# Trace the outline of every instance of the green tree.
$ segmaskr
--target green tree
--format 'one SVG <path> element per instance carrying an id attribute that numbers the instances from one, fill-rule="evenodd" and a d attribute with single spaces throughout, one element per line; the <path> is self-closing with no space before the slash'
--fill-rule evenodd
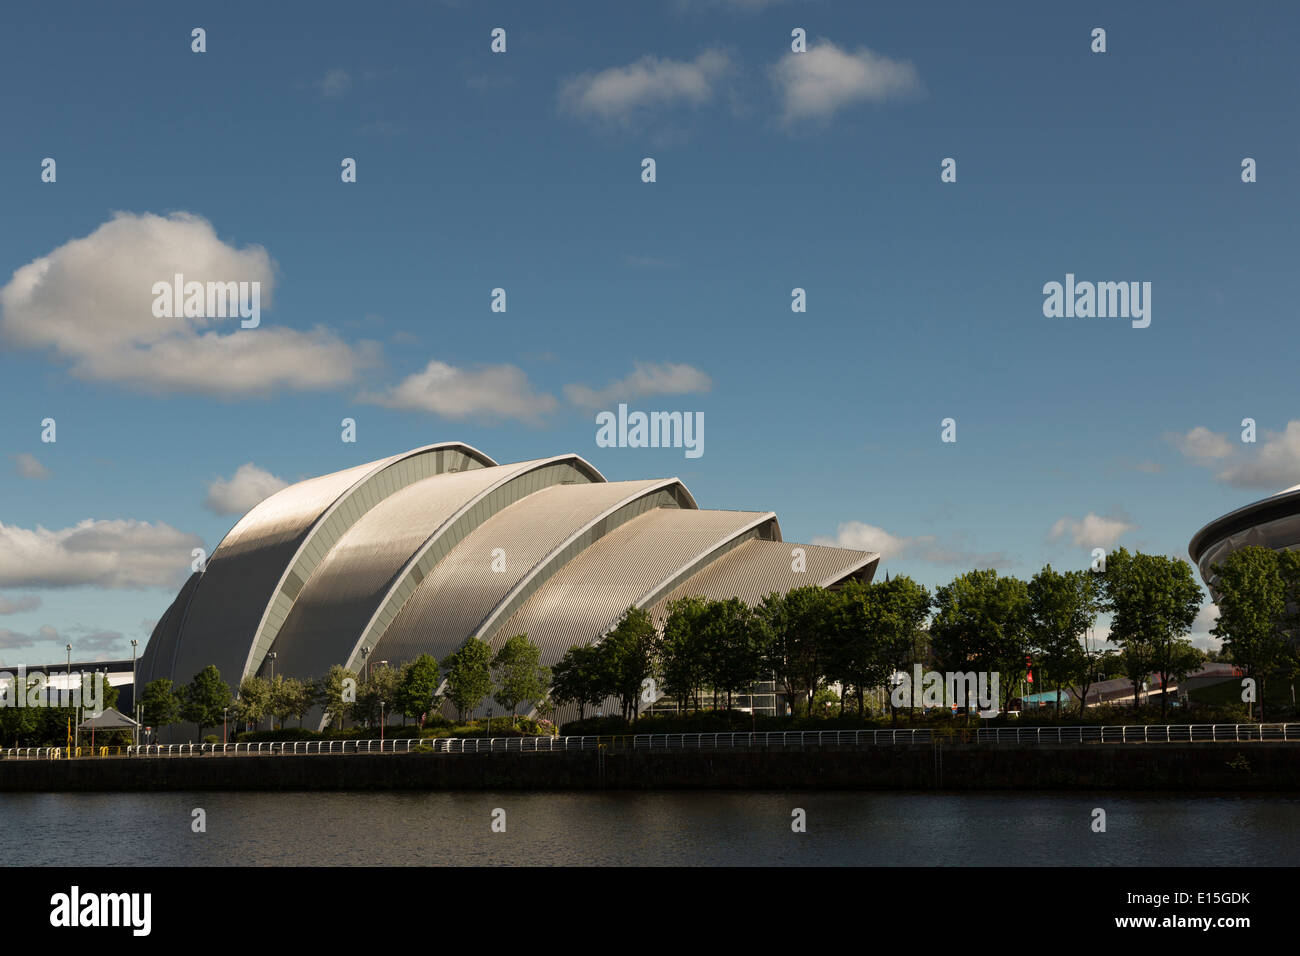
<path id="1" fill-rule="evenodd" d="M 334 665 L 316 687 L 314 697 L 315 702 L 321 706 L 329 722 L 334 723 L 341 729 L 344 721 L 350 714 L 356 698 L 357 684 L 357 675 L 339 665 Z"/>
<path id="2" fill-rule="evenodd" d="M 306 684 L 296 678 L 277 675 L 269 687 L 267 712 L 279 719 L 280 729 L 284 728 L 286 720 L 291 716 L 298 716 L 300 720 L 310 706 L 310 693 Z"/>
<path id="3" fill-rule="evenodd" d="M 784 597 L 772 592 L 756 607 L 756 613 L 767 633 L 766 639 L 765 668 L 784 689 L 788 700 L 792 702 L 799 696 L 808 712 L 825 675 L 828 635 L 832 625 L 828 592 L 817 586 L 806 586 L 790 590 Z"/>
<path id="4" fill-rule="evenodd" d="M 763 667 L 762 652 L 765 646 L 760 636 L 761 629 L 750 606 L 738 598 L 709 601 L 705 615 L 702 620 L 704 641 L 709 649 L 705 657 L 708 669 L 708 679 L 716 698 L 719 692 L 726 694 L 726 708 L 731 711 L 733 694 L 748 691 L 760 677 Z"/>
<path id="5" fill-rule="evenodd" d="M 874 648 L 880 659 L 878 665 L 886 680 L 896 672 L 907 671 L 912 663 L 920 663 L 918 649 L 921 639 L 928 639 L 925 628 L 933 601 L 930 591 L 906 575 L 902 575 L 872 583 L 870 588 L 867 625 L 875 633 Z M 897 710 L 890 695 L 889 701 L 893 720 L 897 721 Z"/>
<path id="6" fill-rule="evenodd" d="M 184 690 L 181 707 L 182 720 L 196 724 L 199 740 L 203 737 L 203 728 L 219 724 L 232 701 L 232 695 L 229 687 L 221 678 L 220 673 L 214 665 L 208 665 L 194 677 Z"/>
<path id="7" fill-rule="evenodd" d="M 931 643 L 941 670 L 964 672 L 971 669 L 998 673 L 1002 684 L 1003 708 L 1007 706 L 1019 677 L 1025 673 L 1025 659 L 1028 646 L 1028 594 L 1026 582 L 1012 576 L 1002 577 L 994 569 L 980 569 L 961 574 L 949 584 L 937 589 L 934 604 L 935 611 L 930 626 Z"/>
<path id="8" fill-rule="evenodd" d="M 436 699 L 437 691 L 441 683 L 441 675 L 437 660 L 426 652 L 404 667 L 395 703 L 404 716 L 422 722 L 426 715 L 436 710 L 438 703 Z"/>
<path id="9" fill-rule="evenodd" d="M 618 622 L 597 645 L 598 668 L 603 686 L 610 696 L 619 697 L 622 715 L 625 720 L 635 720 L 639 712 L 641 691 L 644 680 L 654 675 L 654 666 L 658 651 L 657 630 L 648 612 L 641 608 L 629 607 Z"/>
<path id="10" fill-rule="evenodd" d="M 1195 579 L 1191 566 L 1184 560 L 1139 552 L 1131 554 L 1121 547 L 1107 557 L 1105 571 L 1101 574 L 1105 590 L 1105 609 L 1112 613 L 1110 640 L 1125 650 L 1130 643 L 1141 643 L 1147 647 L 1153 670 L 1161 675 L 1161 716 L 1167 714 L 1168 700 L 1167 685 L 1180 663 L 1186 660 L 1187 637 L 1200 609 L 1203 594 Z"/>
<path id="11" fill-rule="evenodd" d="M 354 720 L 365 723 L 369 727 L 374 727 L 382 720 L 386 723 L 400 695 L 400 672 L 388 664 L 372 664 L 369 668 L 369 673 L 358 689 L 356 701 L 352 707 L 351 714 Z"/>
<path id="12" fill-rule="evenodd" d="M 472 638 L 442 663 L 446 669 L 447 699 L 456 707 L 459 719 L 463 721 L 468 713 L 472 713 L 493 690 L 490 668 L 492 654 L 488 645 L 477 638 Z"/>
<path id="13" fill-rule="evenodd" d="M 1094 664 L 1085 652 L 1083 641 L 1087 631 L 1094 623 L 1098 612 L 1099 588 L 1095 574 L 1090 571 L 1055 572 L 1049 564 L 1030 580 L 1027 587 L 1028 603 L 1028 624 L 1030 645 L 1037 661 L 1056 691 L 1058 720 L 1061 712 L 1061 685 L 1087 681 Z"/>
<path id="14" fill-rule="evenodd" d="M 149 726 L 157 728 L 168 726 L 180 720 L 180 702 L 171 680 L 167 678 L 159 678 L 152 681 L 144 687 L 141 698 L 143 722 Z"/>
<path id="15" fill-rule="evenodd" d="M 1268 677 L 1282 666 L 1290 651 L 1287 605 L 1288 581 L 1283 577 L 1283 557 L 1271 549 L 1248 545 L 1230 553 L 1224 563 L 1212 566 L 1217 582 L 1219 618 L 1210 633 L 1221 638 L 1234 663 L 1240 666 L 1258 684 L 1259 720 L 1265 720 L 1265 688 Z"/>
<path id="16" fill-rule="evenodd" d="M 699 709 L 699 692 L 705 680 L 708 669 L 708 655 L 704 625 L 709 603 L 703 597 L 689 596 L 669 602 L 659 652 L 659 670 L 662 678 L 664 691 L 676 700 L 680 712 L 685 713 L 693 700 L 697 714 Z"/>
<path id="17" fill-rule="evenodd" d="M 266 679 L 256 676 L 247 676 L 240 684 L 238 695 L 233 705 L 237 721 L 251 723 L 256 731 L 261 720 L 268 714 L 271 703 L 271 685 Z"/>
<path id="18" fill-rule="evenodd" d="M 501 706 L 510 710 L 513 728 L 519 704 L 530 701 L 539 701 L 545 694 L 551 678 L 550 669 L 540 665 L 540 649 L 528 639 L 526 634 L 518 634 L 509 638 L 498 651 L 491 663 L 497 687 L 494 698 Z"/>
<path id="19" fill-rule="evenodd" d="M 558 704 L 578 704 L 580 721 L 584 719 L 586 706 L 599 704 L 604 698 L 601 676 L 599 669 L 599 656 L 596 647 L 575 645 L 570 647 L 564 656 L 552 669 L 551 698 Z"/>

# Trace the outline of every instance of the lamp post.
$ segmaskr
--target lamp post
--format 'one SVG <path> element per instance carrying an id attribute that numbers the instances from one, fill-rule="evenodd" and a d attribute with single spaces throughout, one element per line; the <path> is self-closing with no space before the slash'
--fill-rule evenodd
<path id="1" fill-rule="evenodd" d="M 223 710 L 223 745 L 227 743 L 227 716 L 229 711 L 229 707 L 225 707 Z"/>
<path id="2" fill-rule="evenodd" d="M 368 671 L 369 664 L 368 663 L 368 655 L 372 647 L 366 644 L 362 649 L 364 676 L 364 680 L 368 681 L 369 672 Z"/>
<path id="3" fill-rule="evenodd" d="M 133 711 L 137 719 L 137 726 L 140 708 L 140 700 L 136 672 L 137 650 L 137 640 L 133 638 L 130 642 L 133 650 L 132 687 Z M 132 728 L 132 733 L 133 743 L 138 745 L 138 726 Z"/>
<path id="4" fill-rule="evenodd" d="M 379 701 L 380 711 L 380 728 L 381 754 L 383 750 L 384 730 L 384 701 L 381 697 Z"/>

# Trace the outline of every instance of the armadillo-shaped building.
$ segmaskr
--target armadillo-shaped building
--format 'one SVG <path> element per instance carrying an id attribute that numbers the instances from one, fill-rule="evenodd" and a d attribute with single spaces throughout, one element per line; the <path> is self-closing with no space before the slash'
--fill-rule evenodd
<path id="1" fill-rule="evenodd" d="M 501 465 L 465 443 L 439 443 L 291 485 L 259 503 L 233 527 L 199 572 L 192 575 L 156 626 L 138 667 L 140 684 L 165 676 L 182 685 L 211 663 L 235 689 L 246 676 L 270 673 L 307 679 L 322 676 L 336 663 L 357 672 L 367 659 L 399 665 L 426 652 L 441 660 L 474 637 L 497 649 L 511 635 L 525 633 L 541 650 L 542 664 L 553 665 L 571 645 L 597 642 L 631 605 L 647 609 L 661 627 L 667 602 L 686 595 L 759 601 L 765 595 L 811 584 L 832 587 L 850 578 L 871 579 L 879 554 L 784 542 L 773 512 L 702 510 L 677 478 L 609 482 L 578 454 Z"/>

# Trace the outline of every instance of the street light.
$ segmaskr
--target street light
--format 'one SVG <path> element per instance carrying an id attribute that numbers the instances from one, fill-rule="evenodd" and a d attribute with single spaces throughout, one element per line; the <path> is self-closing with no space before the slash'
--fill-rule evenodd
<path id="1" fill-rule="evenodd" d="M 267 656 L 270 662 L 270 678 L 272 685 L 274 682 L 274 673 L 275 661 L 277 657 L 277 652 L 270 652 Z"/>
<path id="2" fill-rule="evenodd" d="M 223 710 L 223 746 L 227 741 L 227 718 L 229 707 L 225 707 Z"/>
<path id="3" fill-rule="evenodd" d="M 130 641 L 133 651 L 133 668 L 132 672 L 133 676 L 132 685 L 133 709 L 135 713 L 137 725 L 140 714 L 140 700 L 136 674 L 137 642 L 136 638 Z M 138 745 L 138 726 L 132 729 L 133 743 Z"/>
<path id="4" fill-rule="evenodd" d="M 368 655 L 371 649 L 371 645 L 366 645 L 362 647 L 362 651 L 364 674 L 364 679 L 368 682 Z"/>
<path id="5" fill-rule="evenodd" d="M 381 754 L 383 749 L 384 731 L 384 700 L 381 698 L 379 702 L 381 714 L 380 726 Z"/>

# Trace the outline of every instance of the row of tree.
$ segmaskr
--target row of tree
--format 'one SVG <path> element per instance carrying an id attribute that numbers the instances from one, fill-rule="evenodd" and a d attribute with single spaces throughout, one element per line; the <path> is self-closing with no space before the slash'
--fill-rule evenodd
<path id="1" fill-rule="evenodd" d="M 725 698 L 726 704 L 761 681 L 774 680 L 789 700 L 807 710 L 820 689 L 837 682 L 849 697 L 864 714 L 866 693 L 886 685 L 892 674 L 918 662 L 945 672 L 998 672 L 1004 709 L 1031 668 L 1041 686 L 1053 687 L 1061 700 L 1063 688 L 1076 686 L 1081 710 L 1091 683 L 1116 672 L 1132 681 L 1136 698 L 1151 673 L 1161 674 L 1161 687 L 1194 671 L 1205 658 L 1187 640 L 1203 596 L 1187 561 L 1120 548 L 1097 570 L 1058 572 L 1048 565 L 1027 581 L 989 569 L 965 572 L 932 593 L 905 575 L 872 583 L 852 581 L 833 591 L 811 586 L 768 596 L 753 608 L 738 599 L 717 600 L 689 597 L 671 602 L 660 630 L 641 609 L 629 608 L 617 626 L 598 644 L 572 647 L 556 666 L 552 694 L 555 702 L 577 704 L 582 717 L 587 707 L 617 697 L 624 719 L 637 716 L 646 679 L 656 680 L 682 710 L 699 709 L 702 692 Z M 1102 611 L 1111 614 L 1110 648 L 1090 647 L 1084 638 Z"/>
<path id="2" fill-rule="evenodd" d="M 625 719 L 636 719 L 650 679 L 683 711 L 700 709 L 702 699 L 711 695 L 714 709 L 770 679 L 803 711 L 830 683 L 842 686 L 841 713 L 850 699 L 864 715 L 867 696 L 916 662 L 944 672 L 999 672 L 1004 709 L 1029 670 L 1062 701 L 1064 688 L 1074 687 L 1081 711 L 1092 683 L 1119 674 L 1131 681 L 1136 702 L 1150 674 L 1160 675 L 1162 711 L 1168 709 L 1166 687 L 1195 671 L 1206 657 L 1188 641 L 1203 595 L 1187 561 L 1119 548 L 1094 570 L 1055 571 L 1049 564 L 1027 581 L 989 569 L 968 571 L 932 592 L 904 575 L 871 583 L 852 581 L 833 591 L 811 586 L 768 595 L 754 608 L 737 598 L 716 601 L 691 596 L 671 602 L 659 627 L 642 608 L 629 608 L 615 627 L 593 644 L 572 646 L 551 672 L 540 666 L 540 652 L 524 634 L 511 637 L 494 656 L 483 641 L 472 640 L 440 664 L 427 654 L 399 668 L 374 667 L 362 682 L 339 666 L 319 681 L 245 679 L 236 699 L 210 666 L 183 689 L 158 680 L 145 689 L 145 721 L 159 726 L 179 719 L 210 727 L 230 708 L 240 721 L 301 719 L 317 706 L 333 720 L 373 724 L 384 707 L 416 720 L 447 701 L 462 719 L 490 696 L 514 715 L 524 703 L 575 704 L 584 718 L 587 709 L 613 697 Z M 1212 633 L 1224 639 L 1223 654 L 1261 684 L 1273 676 L 1300 673 L 1295 641 L 1300 632 L 1300 553 L 1243 547 L 1217 567 L 1220 619 Z M 1110 614 L 1109 646 L 1091 645 L 1084 638 L 1101 613 Z"/>
<path id="3" fill-rule="evenodd" d="M 283 726 L 292 717 L 301 722 L 316 708 L 339 727 L 348 720 L 371 727 L 395 714 L 421 723 L 445 701 L 455 707 L 461 719 L 478 708 L 489 696 L 516 717 L 520 704 L 544 699 L 550 679 L 549 669 L 540 666 L 540 650 L 523 633 L 509 638 L 494 656 L 486 643 L 473 638 L 441 663 L 427 653 L 397 668 L 386 665 L 370 667 L 363 676 L 336 665 L 321 679 L 305 680 L 279 675 L 272 681 L 254 675 L 243 679 L 236 696 L 212 664 L 196 674 L 189 684 L 178 686 L 165 677 L 150 682 L 142 691 L 143 719 L 148 726 L 161 727 L 180 722 L 196 724 L 200 738 L 204 730 L 230 720 L 255 727 L 266 718 Z"/>

